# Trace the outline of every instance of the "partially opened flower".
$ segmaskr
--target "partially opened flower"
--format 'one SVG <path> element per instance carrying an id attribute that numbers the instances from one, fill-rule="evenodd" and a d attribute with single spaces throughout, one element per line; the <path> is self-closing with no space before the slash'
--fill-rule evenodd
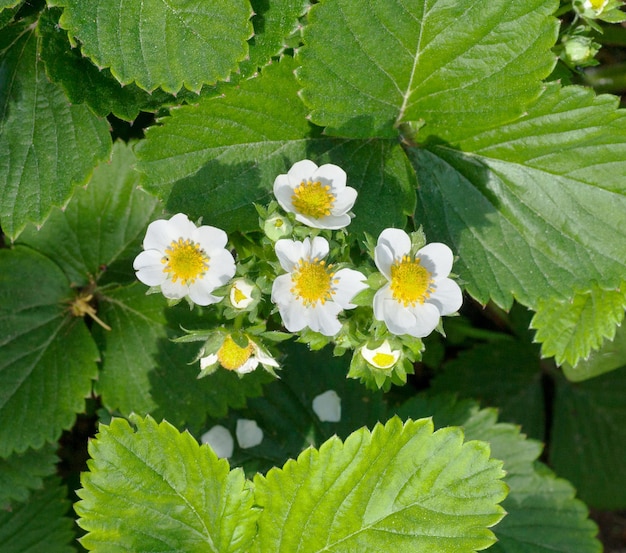
<path id="1" fill-rule="evenodd" d="M 384 340 L 382 344 L 376 348 L 370 349 L 366 346 L 363 346 L 360 351 L 364 359 L 372 366 L 377 369 L 386 370 L 392 368 L 398 361 L 400 359 L 401 351 L 392 349 L 388 340 Z"/>
<path id="2" fill-rule="evenodd" d="M 242 278 L 234 281 L 230 290 L 229 297 L 232 306 L 237 309 L 247 309 L 256 300 L 253 296 L 253 292 L 255 289 L 255 285 L 251 283 L 247 280 Z"/>
<path id="3" fill-rule="evenodd" d="M 223 230 L 210 226 L 197 227 L 183 214 L 177 214 L 168 220 L 156 220 L 149 225 L 143 243 L 144 250 L 135 259 L 133 265 L 138 279 L 149 286 L 159 286 L 164 296 L 171 299 L 178 299 L 188 296 L 194 303 L 204 306 L 219 302 L 222 298 L 212 294 L 213 290 L 226 284 L 235 274 L 235 264 L 232 254 L 226 249 L 227 235 Z"/>
<path id="4" fill-rule="evenodd" d="M 331 164 L 326 164 L 319 167 L 313 162 L 309 160 L 303 160 L 294 164 L 287 174 L 281 174 L 275 180 L 273 188 L 275 197 L 284 210 L 295 214 L 297 220 L 311 227 L 325 229 L 338 229 L 346 227 L 351 221 L 350 211 L 356 201 L 357 191 L 350 187 L 346 186 L 346 173 L 338 166 Z"/>
<path id="5" fill-rule="evenodd" d="M 280 365 L 265 350 L 256 343 L 248 338 L 247 346 L 243 347 L 237 344 L 231 335 L 227 335 L 217 352 L 208 354 L 200 359 L 201 376 L 211 373 L 214 368 L 219 364 L 224 368 L 242 374 L 250 373 L 255 370 L 260 363 L 266 369 L 276 368 Z"/>
<path id="6" fill-rule="evenodd" d="M 413 254 L 409 235 L 402 230 L 389 228 L 380 233 L 375 251 L 375 261 L 378 268 L 388 281 L 375 295 L 373 305 L 375 318 L 384 322 L 391 333 L 397 335 L 407 334 L 419 338 L 429 335 L 437 326 L 441 316 L 455 313 L 462 305 L 462 293 L 458 284 L 448 277 L 452 268 L 453 254 L 449 247 L 441 243 L 430 243 Z"/>
<path id="7" fill-rule="evenodd" d="M 341 325 L 336 316 L 343 310 L 356 307 L 351 301 L 357 293 L 367 288 L 365 276 L 358 271 L 346 267 L 335 272 L 332 266 L 326 263 L 325 258 L 329 252 L 329 245 L 326 239 L 318 236 L 312 239 L 306 238 L 303 242 L 284 239 L 278 241 L 274 247 L 282 268 L 288 273 L 277 277 L 273 282 L 271 299 L 277 305 L 285 327 L 291 332 L 297 332 L 307 327 L 326 336 L 333 336 L 339 332 Z"/>

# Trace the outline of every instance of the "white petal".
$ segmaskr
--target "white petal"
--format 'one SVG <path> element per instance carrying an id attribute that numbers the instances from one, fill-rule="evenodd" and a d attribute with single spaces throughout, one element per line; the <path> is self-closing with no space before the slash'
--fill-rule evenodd
<path id="1" fill-rule="evenodd" d="M 409 236 L 404 230 L 393 228 L 387 228 L 380 233 L 377 244 L 382 245 L 386 245 L 392 252 L 395 258 L 399 258 L 410 253 L 411 247 L 411 241 Z"/>
<path id="2" fill-rule="evenodd" d="M 197 228 L 195 224 L 189 220 L 188 216 L 182 213 L 178 213 L 171 217 L 168 222 L 172 233 L 179 237 L 181 236 L 186 238 L 191 236 L 191 235 Z"/>
<path id="3" fill-rule="evenodd" d="M 394 255 L 392 250 L 387 244 L 383 243 L 384 244 L 378 244 L 375 248 L 375 263 L 379 271 L 384 275 L 387 280 L 391 281 L 391 267 L 394 261 Z"/>
<path id="4" fill-rule="evenodd" d="M 218 457 L 223 458 L 227 458 L 232 456 L 234 447 L 234 441 L 228 429 L 220 425 L 216 425 L 201 436 L 201 441 L 203 444 L 207 444 L 211 447 Z"/>
<path id="5" fill-rule="evenodd" d="M 207 287 L 204 279 L 199 279 L 188 286 L 188 292 L 187 294 L 194 303 L 201 306 L 206 306 L 217 303 L 222 300 L 222 297 L 212 295 L 211 293 L 214 288 L 212 287 Z"/>
<path id="6" fill-rule="evenodd" d="M 312 173 L 311 178 L 312 181 L 320 181 L 324 184 L 330 184 L 333 192 L 337 192 L 345 187 L 346 185 L 347 176 L 344 170 L 339 166 L 332 164 L 324 164 Z"/>
<path id="7" fill-rule="evenodd" d="M 161 291 L 166 298 L 175 299 L 179 299 L 185 297 L 188 293 L 188 288 L 186 285 L 182 285 L 180 279 L 174 282 L 170 279 L 166 279 L 161 285 Z"/>
<path id="8" fill-rule="evenodd" d="M 263 439 L 263 431 L 258 425 L 256 421 L 247 419 L 238 419 L 236 426 L 236 434 L 239 445 L 242 449 L 250 448 L 259 445 Z"/>
<path id="9" fill-rule="evenodd" d="M 228 239 L 227 234 L 221 229 L 210 226 L 201 226 L 194 231 L 191 236 L 191 239 L 198 243 L 203 250 L 208 254 L 215 250 L 225 248 Z"/>
<path id="10" fill-rule="evenodd" d="M 314 162 L 305 159 L 295 163 L 289 170 L 287 174 L 291 184 L 295 186 L 299 185 L 302 181 L 309 180 L 318 167 Z"/>
<path id="11" fill-rule="evenodd" d="M 446 244 L 434 242 L 426 245 L 417 252 L 416 257 L 419 257 L 422 265 L 435 277 L 447 277 L 451 271 L 454 257 L 451 249 Z"/>
<path id="12" fill-rule="evenodd" d="M 310 259 L 316 259 L 314 258 L 323 259 L 328 255 L 329 251 L 329 243 L 324 237 L 316 236 L 310 242 L 309 238 L 305 238 L 304 245 L 305 243 L 305 251 L 308 245 L 308 253 L 307 257 Z"/>
<path id="13" fill-rule="evenodd" d="M 305 250 L 303 242 L 286 239 L 279 239 L 275 245 L 275 252 L 278 258 L 282 268 L 286 271 L 291 272 L 302 258 L 305 256 Z"/>
<path id="14" fill-rule="evenodd" d="M 276 277 L 272 285 L 271 300 L 275 305 L 284 305 L 296 300 L 291 292 L 293 286 L 290 273 Z"/>
<path id="15" fill-rule="evenodd" d="M 438 325 L 440 318 L 440 313 L 436 306 L 428 303 L 419 304 L 414 307 L 410 306 L 406 308 L 411 312 L 414 318 L 414 326 L 406 333 L 415 337 L 420 338 L 428 336 Z"/>
<path id="16" fill-rule="evenodd" d="M 209 277 L 209 281 L 215 287 L 222 286 L 228 282 L 234 275 L 236 271 L 235 261 L 231 253 L 225 249 L 220 249 L 212 252 L 209 261 L 209 269 L 205 277 Z"/>
<path id="17" fill-rule="evenodd" d="M 167 278 L 167 274 L 163 270 L 164 265 L 161 261 L 163 256 L 162 253 L 156 250 L 146 250 L 148 251 L 141 252 L 135 259 L 133 263 L 137 278 L 143 283 L 149 286 L 158 286 Z"/>
<path id="18" fill-rule="evenodd" d="M 329 390 L 313 398 L 312 407 L 314 412 L 322 422 L 339 422 L 341 419 L 341 399 L 334 390 Z"/>
<path id="19" fill-rule="evenodd" d="M 294 194 L 294 187 L 290 183 L 287 175 L 279 175 L 275 180 L 273 188 L 273 193 L 281 207 L 286 211 L 291 213 L 296 212 L 292 202 L 292 198 Z"/>
<path id="20" fill-rule="evenodd" d="M 200 366 L 201 370 L 203 370 L 208 367 L 210 367 L 218 363 L 218 358 L 217 354 L 213 353 L 208 355 L 207 356 L 200 359 Z"/>
<path id="21" fill-rule="evenodd" d="M 242 374 L 246 374 L 254 371 L 258 366 L 258 360 L 254 357 L 250 357 L 247 361 L 236 370 L 237 373 Z"/>
<path id="22" fill-rule="evenodd" d="M 257 345 L 255 355 L 259 362 L 264 366 L 279 367 L 279 363 L 272 357 L 260 348 Z"/>
<path id="23" fill-rule="evenodd" d="M 297 213 L 295 219 L 313 228 L 336 230 L 344 228 L 350 224 L 351 218 L 349 214 L 337 215 L 331 215 L 318 218 L 309 217 L 299 213 Z"/>
<path id="24" fill-rule="evenodd" d="M 308 318 L 307 309 L 298 301 L 294 297 L 291 302 L 283 304 L 278 304 L 280 314 L 286 329 L 291 332 L 298 332 L 307 326 L 308 322 Z"/>
<path id="25" fill-rule="evenodd" d="M 384 306 L 387 301 L 396 301 L 393 298 L 391 289 L 389 284 L 386 284 L 376 292 L 373 301 L 373 309 L 375 318 L 380 321 L 384 321 Z"/>
<path id="26" fill-rule="evenodd" d="M 342 324 L 338 321 L 337 316 L 342 310 L 339 304 L 332 302 L 327 302 L 324 304 L 318 303 L 313 307 L 307 309 L 308 321 L 308 326 L 313 330 L 327 336 L 334 336 L 340 331 Z"/>
<path id="27" fill-rule="evenodd" d="M 435 291 L 427 301 L 427 303 L 432 303 L 437 307 L 441 315 L 449 315 L 459 310 L 463 301 L 462 292 L 458 284 L 451 279 L 447 278 L 439 279 L 435 282 Z"/>
<path id="28" fill-rule="evenodd" d="M 336 199 L 331 211 L 333 215 L 341 215 L 345 214 L 352 209 L 357 198 L 358 193 L 355 189 L 350 187 L 346 187 L 337 193 Z"/>
<path id="29" fill-rule="evenodd" d="M 143 243 L 144 250 L 154 249 L 164 253 L 165 249 L 175 240 L 179 237 L 174 235 L 174 234 L 168 220 L 157 220 L 149 224 L 147 228 L 145 237 Z"/>
<path id="30" fill-rule="evenodd" d="M 343 309 L 351 309 L 357 307 L 351 301 L 357 293 L 367 288 L 366 277 L 358 271 L 349 268 L 345 268 L 335 272 L 334 278 L 339 280 L 334 286 L 335 292 L 333 296 L 333 301 L 339 304 Z"/>
<path id="31" fill-rule="evenodd" d="M 382 305 L 382 317 L 388 329 L 392 334 L 399 335 L 407 334 L 414 335 L 416 324 L 416 319 L 414 315 L 410 310 L 400 303 L 393 299 L 385 299 Z M 438 318 L 438 310 L 437 315 Z"/>

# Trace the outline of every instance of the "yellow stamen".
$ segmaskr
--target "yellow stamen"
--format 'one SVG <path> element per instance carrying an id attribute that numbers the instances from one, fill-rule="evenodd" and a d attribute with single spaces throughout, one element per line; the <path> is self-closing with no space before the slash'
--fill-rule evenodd
<path id="1" fill-rule="evenodd" d="M 330 192 L 331 188 L 329 185 L 323 185 L 318 181 L 303 181 L 300 185 L 295 188 L 292 198 L 292 202 L 295 209 L 300 213 L 318 219 L 331 214 L 331 210 L 336 199 L 334 195 Z"/>
<path id="2" fill-rule="evenodd" d="M 236 344 L 236 343 L 229 334 L 216 354 L 222 367 L 229 370 L 236 370 L 243 366 L 248 360 L 253 352 L 253 345 L 249 340 L 247 347 L 243 348 Z"/>
<path id="3" fill-rule="evenodd" d="M 412 259 L 405 255 L 402 260 L 394 262 L 391 268 L 391 284 L 390 284 L 394 299 L 401 303 L 406 307 L 410 304 L 414 306 L 418 303 L 423 304 L 427 298 L 434 292 L 432 276 L 430 272 L 420 264 L 419 258 Z"/>
<path id="4" fill-rule="evenodd" d="M 377 366 L 377 368 L 387 368 L 393 365 L 396 359 L 394 355 L 389 353 L 377 352 L 372 359 L 373 364 Z"/>
<path id="5" fill-rule="evenodd" d="M 290 291 L 308 307 L 316 305 L 318 301 L 324 304 L 328 299 L 329 301 L 336 292 L 331 286 L 339 281 L 333 278 L 334 274 L 331 270 L 332 265 L 327 266 L 324 260 L 320 261 L 316 258 L 311 261 L 307 261 L 301 260 L 295 271 L 292 274 L 292 281 L 294 285 Z"/>
<path id="6" fill-rule="evenodd" d="M 172 281 L 175 282 L 180 278 L 182 285 L 191 284 L 198 278 L 202 278 L 209 268 L 209 258 L 200 245 L 189 239 L 180 239 L 173 241 L 165 251 L 165 255 L 161 261 L 165 266 L 163 271 L 171 274 Z"/>

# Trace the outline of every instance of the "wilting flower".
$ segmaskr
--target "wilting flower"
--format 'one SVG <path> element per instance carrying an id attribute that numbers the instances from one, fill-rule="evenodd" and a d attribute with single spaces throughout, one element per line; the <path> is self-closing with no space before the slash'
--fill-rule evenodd
<path id="1" fill-rule="evenodd" d="M 339 332 L 341 325 L 336 316 L 343 310 L 356 307 L 351 301 L 357 293 L 367 288 L 365 276 L 358 271 L 347 268 L 334 271 L 332 265 L 326 264 L 325 258 L 329 252 L 329 245 L 326 239 L 318 236 L 311 240 L 307 238 L 302 242 L 285 239 L 279 240 L 274 247 L 282 268 L 289 273 L 278 276 L 273 283 L 271 299 L 278 307 L 285 327 L 291 332 L 297 332 L 308 326 L 312 330 L 327 336 L 333 336 Z"/>
<path id="2" fill-rule="evenodd" d="M 410 237 L 403 230 L 388 228 L 380 234 L 375 251 L 375 261 L 378 268 L 388 281 L 375 295 L 373 305 L 375 318 L 384 322 L 391 333 L 397 335 L 407 334 L 419 338 L 429 335 L 438 325 L 440 316 L 452 314 L 458 310 L 462 303 L 462 292 L 457 283 L 448 278 L 453 262 L 453 254 L 449 247 L 440 243 L 431 243 L 412 254 Z"/>
<path id="3" fill-rule="evenodd" d="M 277 362 L 255 342 L 246 337 L 248 341 L 247 346 L 243 347 L 237 344 L 231 335 L 227 335 L 217 352 L 208 354 L 200 359 L 201 376 L 208 374 L 219 364 L 225 369 L 234 371 L 240 374 L 245 374 L 254 371 L 260 363 L 264 368 L 276 368 L 279 366 Z"/>
<path id="4" fill-rule="evenodd" d="M 294 164 L 286 174 L 282 174 L 276 177 L 273 188 L 275 197 L 284 210 L 295 214 L 297 220 L 311 227 L 325 229 L 339 229 L 347 226 L 351 220 L 350 212 L 356 200 L 357 194 L 356 190 L 346 185 L 346 173 L 338 166 L 331 164 L 326 164 L 319 167 L 313 162 L 309 160 L 303 160 Z"/>
<path id="5" fill-rule="evenodd" d="M 149 286 L 159 286 L 164 296 L 171 299 L 178 299 L 188 296 L 194 303 L 204 306 L 219 302 L 222 298 L 212 294 L 213 290 L 226 284 L 235 274 L 235 262 L 230 252 L 226 250 L 227 236 L 223 230 L 210 226 L 197 227 L 184 214 L 178 213 L 168 220 L 156 220 L 149 225 L 143 243 L 144 250 L 135 259 L 133 264 L 138 280 Z"/>
<path id="6" fill-rule="evenodd" d="M 389 344 L 388 340 L 384 340 L 381 345 L 376 348 L 370 350 L 367 346 L 363 346 L 360 351 L 362 356 L 367 363 L 378 369 L 386 370 L 392 368 L 397 363 L 401 355 L 401 350 L 393 350 Z"/>

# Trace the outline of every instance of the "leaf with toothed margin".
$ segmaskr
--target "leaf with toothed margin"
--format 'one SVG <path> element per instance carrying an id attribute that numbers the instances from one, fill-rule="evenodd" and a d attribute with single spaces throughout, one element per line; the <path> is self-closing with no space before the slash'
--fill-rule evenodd
<path id="1" fill-rule="evenodd" d="M 107 157 L 111 146 L 108 122 L 98 118 L 84 105 L 71 105 L 60 87 L 47 81 L 44 66 L 39 57 L 40 41 L 36 31 L 36 22 L 20 21 L 4 29 L 0 37 L 3 77 L 0 81 L 0 201 L 0 222 L 3 232 L 13 240 L 29 221 L 41 225 L 53 206 L 61 206 L 67 202 L 76 184 L 85 182 L 97 162 Z"/>
<path id="2" fill-rule="evenodd" d="M 252 10 L 248 0 L 189 0 L 183 3 L 152 0 L 137 2 L 125 2 L 121 0 L 55 0 L 50 4 L 64 8 L 59 24 L 80 42 L 82 52 L 98 66 L 110 68 L 113 75 L 124 85 L 134 82 L 146 91 L 152 91 L 160 86 L 165 92 L 176 93 L 183 87 L 198 92 L 204 84 L 213 84 L 221 80 L 226 80 L 248 53 L 247 41 L 252 34 L 251 16 Z"/>

